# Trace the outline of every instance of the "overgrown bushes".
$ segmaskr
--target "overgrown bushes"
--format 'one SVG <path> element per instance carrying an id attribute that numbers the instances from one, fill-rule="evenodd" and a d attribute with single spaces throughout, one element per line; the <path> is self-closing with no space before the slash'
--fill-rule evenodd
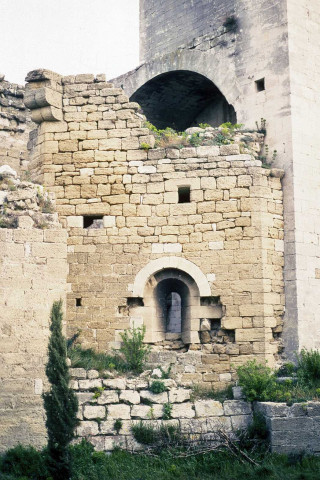
<path id="1" fill-rule="evenodd" d="M 144 343 L 145 331 L 145 326 L 126 330 L 121 334 L 122 344 L 119 350 L 112 355 L 96 352 L 92 348 L 85 349 L 78 345 L 73 345 L 72 341 L 69 342 L 68 354 L 73 368 L 81 368 L 98 370 L 101 375 L 107 374 L 107 370 L 114 370 L 121 372 L 130 371 L 134 373 L 141 373 L 152 347 Z"/>
<path id="2" fill-rule="evenodd" d="M 292 364 L 288 364 L 277 372 L 272 371 L 266 364 L 259 364 L 255 360 L 247 362 L 245 365 L 238 367 L 237 371 L 239 382 L 248 401 L 266 401 L 285 402 L 289 404 L 296 402 L 303 402 L 309 400 L 319 400 L 320 394 L 320 352 L 313 350 L 308 351 L 303 349 L 297 357 L 297 368 Z M 292 377 L 280 382 L 276 380 L 280 373 L 282 375 L 293 375 Z"/>

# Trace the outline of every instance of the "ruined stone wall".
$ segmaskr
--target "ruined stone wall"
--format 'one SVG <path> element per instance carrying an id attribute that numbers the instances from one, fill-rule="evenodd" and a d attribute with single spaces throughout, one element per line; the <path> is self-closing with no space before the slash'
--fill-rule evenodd
<path id="1" fill-rule="evenodd" d="M 149 389 L 154 380 L 150 376 L 141 378 L 129 378 L 121 377 L 114 379 L 99 378 L 97 371 L 75 368 L 70 370 L 72 377 L 72 387 L 76 392 L 79 403 L 78 417 L 80 421 L 76 431 L 76 441 L 85 438 L 93 444 L 96 450 L 105 451 L 112 451 L 116 446 L 133 451 L 142 450 L 146 447 L 135 440 L 131 427 L 141 423 L 157 430 L 161 427 L 173 427 L 188 437 L 192 434 L 192 440 L 213 438 L 218 429 L 223 430 L 228 435 L 241 429 L 245 429 L 252 421 L 252 405 L 242 400 L 228 400 L 223 403 L 213 400 L 205 400 L 195 399 L 191 389 L 179 387 L 174 379 L 161 380 L 166 390 L 159 394 L 153 394 Z M 115 427 L 115 421 L 121 419 L 121 425 L 118 431 Z"/>
<path id="2" fill-rule="evenodd" d="M 320 413 L 320 402 L 311 402 L 300 403 L 289 406 L 283 403 L 257 402 L 255 406 L 255 411 L 262 413 L 265 418 L 269 436 L 270 446 L 272 451 L 280 454 L 302 454 L 319 455 L 320 449 L 319 429 Z"/>
<path id="3" fill-rule="evenodd" d="M 120 333 L 135 321 L 144 322 L 147 328 L 147 340 L 161 349 L 180 348 L 167 340 L 152 318 L 153 280 L 159 282 L 158 272 L 169 270 L 173 276 L 178 272 L 188 280 L 193 277 L 197 304 L 192 304 L 189 330 L 185 334 L 183 350 L 189 349 L 198 350 L 205 366 L 197 366 L 196 377 L 184 370 L 184 381 L 198 380 L 223 385 L 231 380 L 231 363 L 240 363 L 254 357 L 268 358 L 272 363 L 277 357 L 279 345 L 277 337 L 281 330 L 284 299 L 282 282 L 283 248 L 282 197 L 280 178 L 283 172 L 261 168 L 261 163 L 248 154 L 239 154 L 239 144 L 176 149 L 142 149 L 143 144 L 153 145 L 154 138 L 135 113 L 138 105 L 131 103 L 121 89 L 117 89 L 99 77 L 81 75 L 61 78 L 57 85 L 63 85 L 63 121 L 41 121 L 34 157 L 36 161 L 33 173 L 55 193 L 61 222 L 68 228 L 68 258 L 72 291 L 68 296 L 67 318 L 69 335 L 81 329 L 80 339 L 84 346 L 93 346 L 102 351 L 119 345 Z M 44 71 L 30 74 L 29 94 L 46 86 L 53 74 Z M 186 185 L 190 187 L 190 203 L 179 203 L 178 188 Z M 200 319 L 217 319 L 205 332 L 200 334 Z M 32 113 L 36 117 L 36 107 Z"/>
<path id="4" fill-rule="evenodd" d="M 10 165 L 16 172 L 26 171 L 28 167 L 28 153 L 27 146 L 29 139 L 29 133 L 37 126 L 30 120 L 30 114 L 24 104 L 24 87 L 5 80 L 4 75 L 0 75 L 0 165 Z"/>
<path id="5" fill-rule="evenodd" d="M 7 179 L 0 181 L 0 226 L 4 227 L 6 221 L 11 224 L 11 228 L 0 228 L 0 380 L 1 384 L 0 395 L 0 415 L 1 419 L 0 442 L 0 450 L 3 451 L 19 443 L 39 447 L 45 444 L 44 414 L 41 395 L 46 379 L 44 368 L 47 354 L 50 309 L 54 300 L 63 299 L 65 306 L 67 267 L 67 232 L 62 229 L 54 215 L 42 213 L 37 200 L 39 186 L 10 177 L 10 186 Z M 6 203 L 6 212 L 2 210 L 3 203 Z"/>

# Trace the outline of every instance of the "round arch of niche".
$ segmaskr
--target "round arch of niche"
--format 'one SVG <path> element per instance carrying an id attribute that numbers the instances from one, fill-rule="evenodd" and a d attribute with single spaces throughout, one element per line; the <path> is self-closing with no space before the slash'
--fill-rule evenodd
<path id="1" fill-rule="evenodd" d="M 222 315 L 221 305 L 207 301 L 211 298 L 211 290 L 207 278 L 199 268 L 191 262 L 180 257 L 165 257 L 151 262 L 137 274 L 133 287 L 133 298 L 140 299 L 140 304 L 130 308 L 130 319 L 132 324 L 136 321 L 145 325 L 146 329 L 145 341 L 154 344 L 165 341 L 180 341 L 185 345 L 193 343 L 200 343 L 200 323 L 202 319 L 221 319 Z"/>

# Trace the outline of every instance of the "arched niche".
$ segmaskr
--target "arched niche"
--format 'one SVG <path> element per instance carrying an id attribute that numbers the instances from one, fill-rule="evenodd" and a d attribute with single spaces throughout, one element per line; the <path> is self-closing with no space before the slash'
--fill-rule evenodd
<path id="1" fill-rule="evenodd" d="M 218 126 L 225 122 L 236 123 L 236 113 L 232 105 L 230 105 L 225 97 L 214 83 L 205 76 L 194 71 L 182 70 L 175 70 L 158 75 L 148 81 L 139 88 L 130 98 L 130 100 L 139 103 L 147 119 L 158 128 L 163 128 L 170 127 L 178 131 L 182 131 L 191 126 L 196 126 L 200 123 L 206 123 L 212 126 Z"/>
<path id="2" fill-rule="evenodd" d="M 131 324 L 139 325 L 144 324 L 146 328 L 145 342 L 156 344 L 163 341 L 180 340 L 186 345 L 200 343 L 199 333 L 201 320 L 205 318 L 216 319 L 222 319 L 222 308 L 218 303 L 207 305 L 201 299 L 211 297 L 211 289 L 205 276 L 199 268 L 191 262 L 179 257 L 166 257 L 152 261 L 148 264 L 137 274 L 133 288 L 133 296 L 130 300 L 131 306 L 129 310 Z M 180 329 L 176 318 L 172 313 L 172 306 L 168 300 L 174 293 L 180 300 Z M 169 321 L 174 318 L 176 325 L 172 328 Z M 176 301 L 175 307 L 179 306 Z M 135 302 L 134 298 L 140 301 Z"/>

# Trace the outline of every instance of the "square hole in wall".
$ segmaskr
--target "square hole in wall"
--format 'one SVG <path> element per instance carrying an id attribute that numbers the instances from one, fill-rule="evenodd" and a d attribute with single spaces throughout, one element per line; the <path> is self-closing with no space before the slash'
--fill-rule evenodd
<path id="1" fill-rule="evenodd" d="M 82 305 L 82 298 L 76 298 L 76 307 L 81 307 Z"/>
<path id="2" fill-rule="evenodd" d="M 103 216 L 95 215 L 88 215 L 83 217 L 83 228 L 103 228 Z"/>
<path id="3" fill-rule="evenodd" d="M 190 186 L 180 186 L 182 187 L 178 187 L 178 203 L 190 203 Z"/>
<path id="4" fill-rule="evenodd" d="M 265 90 L 265 78 L 263 78 L 255 81 L 256 89 L 257 92 L 260 92 Z"/>

